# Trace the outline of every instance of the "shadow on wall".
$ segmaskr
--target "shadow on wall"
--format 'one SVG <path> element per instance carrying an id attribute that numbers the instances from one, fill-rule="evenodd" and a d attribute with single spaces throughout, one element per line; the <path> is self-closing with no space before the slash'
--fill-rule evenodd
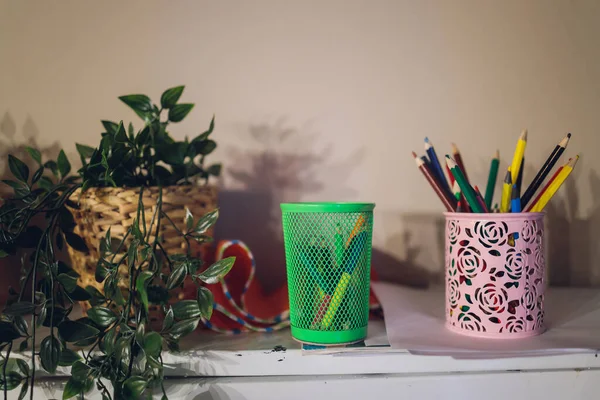
<path id="1" fill-rule="evenodd" d="M 581 218 L 579 211 L 579 198 L 574 179 L 568 179 L 564 184 L 561 197 L 553 199 L 546 207 L 548 258 L 547 263 L 549 270 L 548 276 L 550 285 L 561 286 L 600 286 L 600 178 L 597 172 L 590 170 L 588 178 L 593 201 L 593 206 L 587 218 Z"/>
<path id="2" fill-rule="evenodd" d="M 0 179 L 14 179 L 9 169 L 8 162 L 8 155 L 12 155 L 18 158 L 27 164 L 30 170 L 30 176 L 38 167 L 25 150 L 26 146 L 37 148 L 41 152 L 44 159 L 52 158 L 56 158 L 60 150 L 59 144 L 55 142 L 52 145 L 41 148 L 36 140 L 39 138 L 39 131 L 35 123 L 31 117 L 27 117 L 19 134 L 17 136 L 17 124 L 9 112 L 5 112 L 0 121 Z M 0 274 L 3 278 L 0 282 L 0 304 L 4 304 L 6 300 L 9 285 L 18 289 L 20 269 L 19 255 L 0 259 Z M 4 196 L 12 194 L 12 189 L 3 183 L 0 183 L 0 199 Z"/>
<path id="3" fill-rule="evenodd" d="M 285 283 L 285 258 L 282 233 L 280 203 L 285 202 L 300 201 L 307 196 L 313 199 L 347 199 L 356 193 L 347 184 L 347 180 L 353 169 L 359 167 L 364 157 L 364 150 L 358 150 L 341 161 L 332 161 L 333 146 L 314 149 L 319 134 L 313 133 L 309 127 L 298 128 L 290 127 L 283 118 L 276 122 L 252 125 L 243 133 L 250 140 L 241 139 L 249 146 L 228 148 L 225 175 L 228 180 L 227 190 L 222 190 L 219 196 L 221 212 L 215 234 L 217 239 L 239 239 L 247 244 L 255 256 L 257 267 L 257 277 L 268 294 Z"/>

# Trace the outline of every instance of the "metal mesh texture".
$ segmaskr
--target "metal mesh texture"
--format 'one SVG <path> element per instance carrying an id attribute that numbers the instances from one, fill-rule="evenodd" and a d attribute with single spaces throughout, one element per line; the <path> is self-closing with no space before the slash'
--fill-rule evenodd
<path id="1" fill-rule="evenodd" d="M 291 322 L 292 327 L 317 331 L 345 331 L 365 327 L 368 322 L 371 253 L 373 216 L 373 212 L 339 213 L 317 212 L 313 213 L 283 212 L 282 218 L 285 246 Z"/>

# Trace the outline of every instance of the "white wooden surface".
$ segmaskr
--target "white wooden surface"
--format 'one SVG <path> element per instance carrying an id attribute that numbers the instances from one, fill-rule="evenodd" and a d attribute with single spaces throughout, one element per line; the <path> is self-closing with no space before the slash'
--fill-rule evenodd
<path id="1" fill-rule="evenodd" d="M 594 399 L 600 397 L 600 357 L 593 353 L 484 360 L 459 360 L 444 356 L 419 356 L 402 350 L 382 354 L 382 349 L 366 350 L 350 354 L 306 354 L 290 336 L 288 330 L 269 335 L 255 334 L 232 337 L 202 333 L 187 339 L 182 353 L 177 355 L 170 354 L 164 359 L 169 366 L 167 373 L 170 377 L 166 383 L 170 400 L 189 399 L 199 400 L 276 399 L 328 400 L 337 399 L 388 399 L 518 399 Z M 62 369 L 54 376 L 41 378 L 34 399 L 47 399 L 60 398 L 68 369 Z M 373 322 L 370 327 L 370 337 L 384 334 L 382 322 Z M 277 345 L 286 347 L 286 351 L 272 351 Z M 85 398 L 100 399 L 96 392 Z M 14 392 L 8 397 L 16 399 L 18 393 Z"/>

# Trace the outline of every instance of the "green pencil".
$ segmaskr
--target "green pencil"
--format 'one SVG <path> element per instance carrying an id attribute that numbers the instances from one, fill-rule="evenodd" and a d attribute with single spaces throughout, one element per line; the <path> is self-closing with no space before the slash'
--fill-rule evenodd
<path id="1" fill-rule="evenodd" d="M 491 162 L 489 174 L 487 184 L 485 195 L 485 203 L 489 210 L 491 209 L 497 178 L 499 166 L 499 151 L 497 150 L 495 155 Z"/>
<path id="2" fill-rule="evenodd" d="M 449 155 L 446 155 L 446 159 L 447 165 L 450 170 L 458 183 L 466 200 L 474 213 L 485 213 L 479 202 L 476 195 L 474 190 L 471 186 L 467 181 L 463 173 L 460 169 L 455 161 L 451 159 Z"/>

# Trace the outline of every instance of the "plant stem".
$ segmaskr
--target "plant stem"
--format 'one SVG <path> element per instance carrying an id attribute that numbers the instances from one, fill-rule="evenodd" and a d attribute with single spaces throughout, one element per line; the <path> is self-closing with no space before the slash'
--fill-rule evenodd
<path id="1" fill-rule="evenodd" d="M 12 348 L 13 343 L 9 342 L 5 360 L 4 361 L 2 375 L 3 373 L 3 381 L 4 389 L 3 387 L 4 395 L 4 399 L 7 400 L 7 395 L 8 391 L 7 389 L 6 374 L 6 370 Z"/>

